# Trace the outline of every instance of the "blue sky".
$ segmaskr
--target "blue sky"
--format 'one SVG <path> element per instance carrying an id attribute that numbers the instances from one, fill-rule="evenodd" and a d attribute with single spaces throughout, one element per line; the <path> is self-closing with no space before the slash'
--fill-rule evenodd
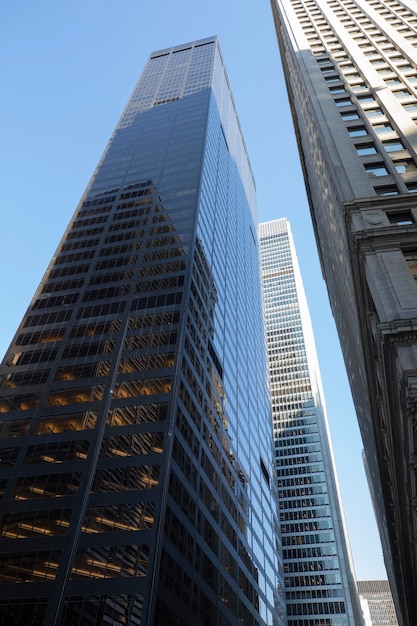
<path id="1" fill-rule="evenodd" d="M 218 35 L 257 184 L 259 221 L 287 217 L 291 223 L 313 323 L 348 530 L 358 580 L 386 578 L 375 522 L 361 459 L 361 443 L 338 341 L 318 260 L 303 183 L 269 4 L 268 0 L 212 0 L 206 3 L 195 0 L 87 0 L 67 2 L 25 0 L 13 2 L 5 0 L 0 7 L 0 60 L 3 96 L 0 102 L 0 157 L 1 197 L 0 250 L 2 305 L 0 309 L 0 355 L 4 354 L 110 136 L 150 53 L 156 50 L 213 35 Z"/>

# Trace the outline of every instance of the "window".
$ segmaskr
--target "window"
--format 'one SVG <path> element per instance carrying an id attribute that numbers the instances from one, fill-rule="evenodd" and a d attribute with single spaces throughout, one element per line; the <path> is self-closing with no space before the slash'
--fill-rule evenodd
<path id="1" fill-rule="evenodd" d="M 391 61 L 397 64 L 403 60 L 405 59 L 400 55 L 397 54 L 393 56 L 390 55 Z"/>
<path id="2" fill-rule="evenodd" d="M 336 100 L 335 101 L 336 106 L 340 107 L 349 106 L 352 104 L 351 100 L 347 98 L 348 99 L 344 99 Z"/>
<path id="3" fill-rule="evenodd" d="M 357 137 L 366 136 L 367 134 L 365 127 L 361 126 L 360 127 L 356 127 L 348 129 L 348 130 L 350 137 Z"/>
<path id="4" fill-rule="evenodd" d="M 404 98 L 411 96 L 411 93 L 407 90 L 403 89 L 405 90 L 401 90 L 395 91 L 393 92 L 394 96 L 399 99 Z"/>
<path id="5" fill-rule="evenodd" d="M 395 162 L 394 165 L 398 173 L 403 174 L 404 174 L 417 171 L 417 167 L 411 159 L 406 159 L 402 161 Z"/>
<path id="6" fill-rule="evenodd" d="M 353 113 L 353 112 L 351 113 L 343 113 L 341 116 L 344 121 L 358 120 L 359 119 L 359 115 L 357 113 Z"/>
<path id="7" fill-rule="evenodd" d="M 311 47 L 312 50 L 315 55 L 320 54 L 325 52 L 325 51 L 324 47 L 320 44 L 315 44 L 311 45 Z"/>
<path id="8" fill-rule="evenodd" d="M 348 74 L 346 70 L 345 72 L 346 80 L 351 81 L 356 79 L 360 79 L 361 77 L 357 72 Z"/>
<path id="9" fill-rule="evenodd" d="M 359 146 L 355 146 L 357 151 L 357 154 L 361 156 L 365 156 L 370 155 L 378 153 L 377 152 L 373 144 L 364 144 Z"/>
<path id="10" fill-rule="evenodd" d="M 396 140 L 393 140 L 389 141 L 383 142 L 383 146 L 386 151 L 387 152 L 391 152 L 400 151 L 405 149 L 401 141 Z"/>
<path id="11" fill-rule="evenodd" d="M 405 210 L 407 211 L 403 211 L 387 212 L 386 214 L 390 223 L 395 224 L 400 226 L 405 225 L 410 225 L 414 223 L 414 219 L 410 210 Z"/>
<path id="12" fill-rule="evenodd" d="M 417 102 L 412 102 L 414 103 L 411 103 L 403 105 L 403 107 L 406 111 L 410 113 L 414 113 L 417 112 Z"/>
<path id="13" fill-rule="evenodd" d="M 352 92 L 357 93 L 362 91 L 367 90 L 367 88 L 365 84 L 361 83 L 358 84 L 351 87 L 352 91 Z M 417 78 L 416 79 L 417 81 Z"/>
<path id="14" fill-rule="evenodd" d="M 384 176 L 388 174 L 388 173 L 386 169 L 382 164 L 378 163 L 376 163 L 371 164 L 365 164 L 364 166 L 369 176 L 377 176 L 375 177 Z"/>
<path id="15" fill-rule="evenodd" d="M 396 186 L 394 185 L 387 185 L 385 186 L 375 187 L 375 192 L 376 192 L 378 196 L 387 196 L 396 195 L 398 194 L 398 190 Z"/>
<path id="16" fill-rule="evenodd" d="M 370 95 L 365 95 L 363 96 L 358 96 L 358 100 L 361 104 L 375 102 L 374 98 Z"/>
<path id="17" fill-rule="evenodd" d="M 393 130 L 392 126 L 388 123 L 387 122 L 385 123 L 378 124 L 373 126 L 374 131 L 379 134 L 389 132 Z"/>
<path id="18" fill-rule="evenodd" d="M 370 118 L 380 116 L 384 114 L 380 108 L 372 108 L 374 109 L 369 109 L 364 111 L 367 116 L 368 117 Z"/>

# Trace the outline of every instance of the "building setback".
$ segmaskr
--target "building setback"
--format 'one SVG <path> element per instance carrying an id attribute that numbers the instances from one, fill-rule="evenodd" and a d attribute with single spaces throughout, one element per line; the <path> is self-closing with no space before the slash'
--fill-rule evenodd
<path id="1" fill-rule="evenodd" d="M 357 585 L 363 612 L 365 619 L 365 626 L 398 626 L 395 609 L 388 581 L 386 580 L 372 580 L 368 581 L 357 581 Z"/>
<path id="2" fill-rule="evenodd" d="M 417 195 L 417 15 L 415 3 L 409 0 L 271 0 L 276 29 L 322 268 L 343 351 L 365 450 L 367 467 L 377 514 L 385 560 L 394 598 L 403 626 L 417 624 L 417 482 L 417 285 Z"/>
<path id="3" fill-rule="evenodd" d="M 289 626 L 302 626 L 319 623 L 331 626 L 360 626 L 361 614 L 356 588 L 337 481 L 311 321 L 289 222 L 284 218 L 260 224 L 259 230 L 265 323 L 266 327 L 276 466 L 277 472 L 288 622 Z"/>
<path id="4" fill-rule="evenodd" d="M 209 38 L 152 54 L 1 365 L 0 413 L 1 502 L 0 531 L 0 625 L 125 625 L 284 625 L 280 548 L 259 270 L 254 182 L 217 40 Z"/>

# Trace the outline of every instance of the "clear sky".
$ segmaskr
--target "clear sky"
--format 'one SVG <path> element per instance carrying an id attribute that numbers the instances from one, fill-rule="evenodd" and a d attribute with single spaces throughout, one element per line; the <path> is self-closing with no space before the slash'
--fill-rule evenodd
<path id="1" fill-rule="evenodd" d="M 270 8 L 268 0 L 147 0 L 73 0 L 69 2 L 22 0 L 18 2 L 7 1 L 0 5 L 0 61 L 2 96 L 0 100 L 0 170 L 1 192 L 0 255 L 2 301 L 0 308 L 0 357 L 4 354 L 110 136 L 150 53 L 163 48 L 214 35 L 218 35 L 257 184 L 259 221 L 287 217 L 291 223 L 313 323 L 338 471 L 357 579 L 377 579 L 386 577 L 380 546 L 361 458 L 361 443 L 338 341 L 318 260 L 297 152 Z"/>

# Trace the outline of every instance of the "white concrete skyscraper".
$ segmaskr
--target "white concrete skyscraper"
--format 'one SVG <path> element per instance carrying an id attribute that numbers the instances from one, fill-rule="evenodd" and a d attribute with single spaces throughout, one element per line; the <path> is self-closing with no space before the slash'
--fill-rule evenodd
<path id="1" fill-rule="evenodd" d="M 361 622 L 360 610 L 342 511 L 311 322 L 289 223 L 285 218 L 260 224 L 259 233 L 264 304 L 278 484 L 288 620 L 289 626 L 301 626 L 320 623 L 329 626 L 358 626 Z"/>
<path id="2" fill-rule="evenodd" d="M 365 626 L 398 626 L 398 621 L 396 615 L 388 580 L 367 580 L 357 582 L 361 605 L 365 621 Z"/>

